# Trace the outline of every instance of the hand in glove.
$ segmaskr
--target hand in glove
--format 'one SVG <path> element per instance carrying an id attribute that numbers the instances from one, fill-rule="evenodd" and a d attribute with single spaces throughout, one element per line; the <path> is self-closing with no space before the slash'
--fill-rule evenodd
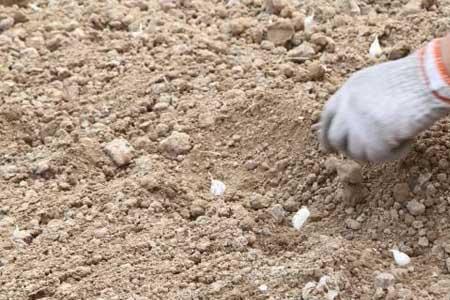
<path id="1" fill-rule="evenodd" d="M 398 60 L 379 64 L 359 71 L 352 75 L 349 79 L 331 98 L 325 106 L 319 126 L 319 137 L 322 147 L 329 151 L 340 151 L 353 159 L 372 162 L 380 162 L 398 159 L 406 153 L 414 137 L 450 112 L 450 78 L 447 68 L 443 61 L 443 56 L 447 57 L 449 53 L 443 53 L 443 49 L 450 52 L 450 47 L 447 47 L 447 40 L 441 39 L 436 39 L 428 43 L 425 47 L 406 57 Z"/>

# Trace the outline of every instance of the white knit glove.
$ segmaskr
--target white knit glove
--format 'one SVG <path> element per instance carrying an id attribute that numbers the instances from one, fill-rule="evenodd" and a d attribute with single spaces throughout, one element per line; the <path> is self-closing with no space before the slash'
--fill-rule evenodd
<path id="1" fill-rule="evenodd" d="M 319 125 L 319 137 L 322 148 L 328 151 L 340 151 L 353 159 L 372 162 L 381 162 L 397 159 L 406 154 L 415 136 L 449 113 L 450 109 L 450 78 L 442 62 L 441 47 L 441 39 L 435 39 L 423 48 L 404 58 L 394 61 L 383 63 L 364 69 L 353 74 L 343 87 L 334 94 L 325 106 Z"/>

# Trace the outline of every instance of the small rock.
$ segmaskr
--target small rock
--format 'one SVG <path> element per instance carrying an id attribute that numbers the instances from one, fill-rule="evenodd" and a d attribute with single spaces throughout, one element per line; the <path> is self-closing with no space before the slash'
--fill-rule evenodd
<path id="1" fill-rule="evenodd" d="M 121 138 L 117 138 L 110 142 L 105 145 L 104 149 L 106 153 L 117 166 L 121 167 L 126 165 L 130 163 L 133 157 L 133 149 L 126 139 Z"/>
<path id="2" fill-rule="evenodd" d="M 7 17 L 0 20 L 0 32 L 3 31 L 7 30 L 13 27 L 15 22 L 14 18 L 10 17 Z"/>
<path id="3" fill-rule="evenodd" d="M 275 14 L 280 14 L 288 5 L 288 4 L 287 0 L 265 0 L 265 8 L 268 13 Z"/>
<path id="4" fill-rule="evenodd" d="M 298 12 L 295 12 L 293 16 L 292 21 L 294 28 L 295 31 L 300 31 L 304 30 L 304 22 L 305 16 Z"/>
<path id="5" fill-rule="evenodd" d="M 73 272 L 73 275 L 79 278 L 82 278 L 88 276 L 92 271 L 91 267 L 87 266 L 79 266 L 75 268 Z"/>
<path id="6" fill-rule="evenodd" d="M 18 172 L 18 167 L 14 165 L 6 165 L 4 166 L 0 166 L 0 177 L 6 180 L 8 180 L 14 177 Z"/>
<path id="7" fill-rule="evenodd" d="M 293 26 L 291 22 L 287 20 L 281 20 L 271 24 L 267 29 L 267 39 L 273 43 L 275 45 L 283 45 L 288 41 L 291 39 L 295 32 Z"/>
<path id="8" fill-rule="evenodd" d="M 161 112 L 169 108 L 170 104 L 166 102 L 160 102 L 156 103 L 153 107 L 153 111 L 157 112 Z"/>
<path id="9" fill-rule="evenodd" d="M 345 183 L 356 184 L 362 183 L 363 177 L 362 178 L 361 166 L 357 163 L 353 161 L 343 161 L 338 164 L 336 169 L 341 182 Z"/>
<path id="10" fill-rule="evenodd" d="M 200 113 L 198 119 L 200 129 L 201 128 L 207 128 L 213 126 L 215 123 L 215 118 L 214 114 L 210 112 L 205 112 L 207 113 Z"/>
<path id="11" fill-rule="evenodd" d="M 193 204 L 190 208 L 190 214 L 191 218 L 195 219 L 199 217 L 204 215 L 205 213 L 205 208 L 199 205 L 195 204 Z"/>
<path id="12" fill-rule="evenodd" d="M 256 193 L 252 193 L 250 196 L 249 202 L 249 206 L 253 209 L 257 210 L 269 207 L 270 204 L 268 199 L 264 196 L 260 194 Z"/>
<path id="13" fill-rule="evenodd" d="M 166 136 L 170 131 L 170 126 L 164 123 L 158 123 L 155 129 L 157 136 L 162 137 Z"/>
<path id="14" fill-rule="evenodd" d="M 335 157 L 328 157 L 324 164 L 326 171 L 330 173 L 336 172 L 338 164 L 339 164 L 339 160 Z"/>
<path id="15" fill-rule="evenodd" d="M 315 53 L 315 51 L 313 47 L 310 43 L 304 41 L 301 45 L 288 51 L 287 55 L 292 59 L 296 61 L 302 62 L 310 59 L 314 57 Z"/>
<path id="16" fill-rule="evenodd" d="M 359 15 L 361 14 L 361 10 L 356 0 L 337 0 L 336 3 L 339 10 L 343 13 L 350 15 Z"/>
<path id="17" fill-rule="evenodd" d="M 421 0 L 421 8 L 428 10 L 434 6 L 437 5 L 437 0 Z"/>
<path id="18" fill-rule="evenodd" d="M 308 66 L 308 76 L 309 80 L 314 81 L 318 81 L 323 80 L 323 79 L 325 75 L 325 68 L 317 61 L 313 62 Z"/>
<path id="19" fill-rule="evenodd" d="M 54 51 L 61 47 L 62 43 L 64 39 L 65 38 L 61 35 L 57 35 L 47 41 L 46 45 L 47 47 L 50 51 Z"/>
<path id="20" fill-rule="evenodd" d="M 152 192 L 159 189 L 161 185 L 157 178 L 155 176 L 147 175 L 140 180 L 140 185 L 145 189 L 151 192 Z"/>
<path id="21" fill-rule="evenodd" d="M 263 40 L 264 34 L 264 28 L 261 26 L 255 26 L 257 27 L 252 27 L 249 31 L 249 33 L 254 43 L 259 44 L 261 44 Z"/>
<path id="22" fill-rule="evenodd" d="M 347 219 L 346 222 L 346 226 L 351 229 L 354 230 L 359 230 L 361 228 L 361 224 L 357 221 L 353 219 Z"/>
<path id="23" fill-rule="evenodd" d="M 139 202 L 137 198 L 130 198 L 126 200 L 125 199 L 124 203 L 126 207 L 131 208 L 135 208 L 139 206 Z"/>
<path id="24" fill-rule="evenodd" d="M 280 67 L 281 72 L 287 77 L 290 78 L 294 76 L 295 74 L 294 68 L 289 64 L 282 64 Z"/>
<path id="25" fill-rule="evenodd" d="M 52 176 L 54 172 L 54 171 L 49 161 L 44 159 L 37 162 L 33 167 L 33 173 L 36 175 L 41 176 L 45 178 L 48 178 Z"/>
<path id="26" fill-rule="evenodd" d="M 248 160 L 244 163 L 244 168 L 245 168 L 250 171 L 256 169 L 258 166 L 259 165 L 257 161 L 252 159 Z"/>
<path id="27" fill-rule="evenodd" d="M 275 220 L 276 223 L 282 223 L 286 216 L 286 212 L 283 207 L 279 204 L 276 204 L 270 208 L 269 211 L 271 215 Z"/>
<path id="28" fill-rule="evenodd" d="M 425 211 L 425 205 L 421 203 L 414 199 L 407 203 L 407 208 L 410 214 L 414 216 L 418 216 L 423 214 Z"/>
<path id="29" fill-rule="evenodd" d="M 250 27 L 250 23 L 249 19 L 245 18 L 238 18 L 233 20 L 232 20 L 229 25 L 230 25 L 230 31 L 232 35 L 237 36 L 241 35 L 243 33 Z"/>
<path id="30" fill-rule="evenodd" d="M 167 153 L 167 154 L 174 155 L 180 155 L 187 154 L 192 148 L 191 139 L 189 135 L 185 133 L 181 132 L 173 131 L 169 137 L 160 142 L 160 150 Z"/>
<path id="31" fill-rule="evenodd" d="M 29 18 L 23 13 L 19 11 L 15 11 L 13 14 L 13 18 L 15 22 L 15 24 L 28 22 L 29 20 Z"/>
<path id="32" fill-rule="evenodd" d="M 429 242 L 427 238 L 428 237 L 423 236 L 421 237 L 420 237 L 418 241 L 418 245 L 422 247 L 426 247 L 429 246 Z"/>
<path id="33" fill-rule="evenodd" d="M 402 8 L 401 15 L 405 16 L 420 13 L 421 11 L 421 1 L 419 0 L 411 0 Z"/>
<path id="34" fill-rule="evenodd" d="M 270 41 L 265 40 L 261 42 L 261 48 L 265 50 L 270 50 L 274 49 L 275 45 Z"/>
<path id="35" fill-rule="evenodd" d="M 397 183 L 393 188 L 393 196 L 395 200 L 396 201 L 401 204 L 406 203 L 410 198 L 410 192 L 409 185 L 406 183 Z"/>
<path id="36" fill-rule="evenodd" d="M 379 273 L 375 278 L 375 287 L 378 288 L 386 289 L 393 285 L 395 282 L 395 278 L 392 274 L 385 272 L 381 273 Z"/>
<path id="37" fill-rule="evenodd" d="M 294 197 L 290 197 L 290 198 L 286 200 L 283 204 L 284 209 L 288 211 L 289 212 L 297 212 L 299 208 L 299 204 L 300 205 L 298 201 L 296 201 Z"/>
<path id="38" fill-rule="evenodd" d="M 394 46 L 388 53 L 388 59 L 390 60 L 394 60 L 402 58 L 410 54 L 411 50 L 411 48 L 408 44 L 404 43 L 401 43 L 401 44 Z"/>
<path id="39" fill-rule="evenodd" d="M 107 236 L 108 234 L 108 228 L 104 227 L 100 228 L 99 228 L 95 230 L 94 229 L 93 235 L 97 238 L 103 238 Z"/>

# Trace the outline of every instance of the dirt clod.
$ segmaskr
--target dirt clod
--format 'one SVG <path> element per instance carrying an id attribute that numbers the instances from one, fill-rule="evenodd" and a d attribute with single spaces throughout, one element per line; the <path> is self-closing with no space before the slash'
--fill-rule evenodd
<path id="1" fill-rule="evenodd" d="M 192 144 L 190 136 L 188 134 L 181 132 L 173 131 L 170 136 L 160 142 L 160 149 L 168 154 L 174 155 L 178 155 L 187 154 L 192 148 Z"/>
<path id="2" fill-rule="evenodd" d="M 130 163 L 133 157 L 133 149 L 126 139 L 118 138 L 106 144 L 104 148 L 106 153 L 117 166 L 121 167 L 126 165 Z"/>
<path id="3" fill-rule="evenodd" d="M 421 203 L 414 199 L 407 203 L 407 208 L 411 215 L 416 216 L 422 215 L 425 211 L 425 205 Z"/>

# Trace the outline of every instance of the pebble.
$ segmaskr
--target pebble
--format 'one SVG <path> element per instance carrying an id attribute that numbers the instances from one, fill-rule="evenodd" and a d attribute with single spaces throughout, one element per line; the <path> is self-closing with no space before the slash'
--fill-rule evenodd
<path id="1" fill-rule="evenodd" d="M 247 160 L 244 164 L 244 168 L 250 171 L 255 169 L 257 168 L 259 164 L 256 160 L 250 159 L 251 160 Z"/>
<path id="2" fill-rule="evenodd" d="M 153 110 L 156 112 L 161 112 L 169 108 L 170 104 L 166 102 L 160 102 L 156 103 L 153 107 Z"/>
<path id="3" fill-rule="evenodd" d="M 339 160 L 335 157 L 330 157 L 325 161 L 324 166 L 327 172 L 332 173 L 336 171 L 337 169 L 338 163 L 339 165 Z"/>
<path id="4" fill-rule="evenodd" d="M 133 197 L 134 198 L 130 198 L 124 201 L 125 206 L 129 208 L 135 208 L 139 206 L 139 202 L 138 199 Z"/>
<path id="5" fill-rule="evenodd" d="M 268 199 L 264 196 L 260 194 L 256 193 L 252 193 L 250 196 L 249 202 L 249 206 L 253 209 L 257 210 L 269 207 L 270 204 Z"/>
<path id="6" fill-rule="evenodd" d="M 3 31 L 7 30 L 13 27 L 14 25 L 14 18 L 10 17 L 7 17 L 0 20 L 0 32 Z"/>
<path id="7" fill-rule="evenodd" d="M 46 44 L 47 49 L 51 51 L 55 51 L 56 50 L 62 46 L 62 41 L 63 43 L 64 37 L 61 35 L 56 35 L 56 36 L 48 40 Z"/>
<path id="8" fill-rule="evenodd" d="M 170 128 L 167 124 L 163 123 L 160 123 L 156 126 L 155 131 L 156 129 L 156 133 L 159 137 L 163 137 L 165 136 L 169 133 L 170 129 Z"/>
<path id="9" fill-rule="evenodd" d="M 425 205 L 421 203 L 414 199 L 407 203 L 407 208 L 410 214 L 414 216 L 418 216 L 423 214 L 425 211 Z"/>
<path id="10" fill-rule="evenodd" d="M 391 274 L 386 272 L 382 272 L 384 273 L 379 273 L 375 278 L 375 287 L 378 288 L 386 289 L 390 287 L 395 283 L 395 279 L 394 275 Z"/>
<path id="11" fill-rule="evenodd" d="M 190 214 L 191 218 L 195 219 L 199 217 L 204 215 L 205 213 L 205 208 L 199 205 L 195 204 L 193 204 L 190 208 Z"/>
<path id="12" fill-rule="evenodd" d="M 97 238 L 103 238 L 108 235 L 108 228 L 106 227 L 101 227 L 103 228 L 99 228 L 95 230 L 94 229 L 93 235 Z"/>
<path id="13" fill-rule="evenodd" d="M 273 42 L 265 40 L 261 42 L 261 48 L 265 50 L 269 50 L 269 51 L 275 48 L 275 46 Z"/>
<path id="14" fill-rule="evenodd" d="M 353 219 L 347 219 L 346 222 L 347 227 L 353 230 L 358 230 L 362 227 L 361 226 L 360 222 L 357 221 Z"/>
<path id="15" fill-rule="evenodd" d="M 233 20 L 232 20 L 229 25 L 230 25 L 229 28 L 232 35 L 238 36 L 245 32 L 250 26 L 250 20 L 247 18 L 237 18 Z"/>
<path id="16" fill-rule="evenodd" d="M 160 142 L 160 150 L 168 154 L 173 155 L 180 155 L 187 154 L 192 148 L 191 139 L 189 135 L 183 132 L 173 131 L 169 137 Z"/>
<path id="17" fill-rule="evenodd" d="M 303 42 L 300 46 L 294 48 L 289 51 L 288 51 L 287 55 L 292 58 L 300 61 L 305 60 L 311 59 L 315 54 L 315 50 L 311 44 L 307 42 Z"/>
<path id="18" fill-rule="evenodd" d="M 410 189 L 408 184 L 406 183 L 398 183 L 394 186 L 393 191 L 393 196 L 395 200 L 396 201 L 401 204 L 406 203 L 410 198 Z"/>
<path id="19" fill-rule="evenodd" d="M 275 206 L 270 207 L 269 211 L 271 215 L 274 219 L 276 223 L 282 223 L 286 216 L 286 212 L 282 206 L 283 205 L 277 204 L 273 205 Z"/>
<path id="20" fill-rule="evenodd" d="M 126 139 L 121 138 L 117 138 L 110 142 L 105 145 L 104 149 L 106 153 L 117 166 L 121 167 L 126 165 L 130 163 L 133 157 L 133 149 Z"/>
<path id="21" fill-rule="evenodd" d="M 289 212 L 297 212 L 299 208 L 299 204 L 300 205 L 298 201 L 296 201 L 294 197 L 290 197 L 290 198 L 286 200 L 283 204 L 283 208 Z"/>
<path id="22" fill-rule="evenodd" d="M 336 165 L 336 169 L 341 182 L 344 183 L 357 184 L 362 183 L 363 177 L 362 178 L 361 166 L 357 163 L 353 161 L 344 161 Z"/>
<path id="23" fill-rule="evenodd" d="M 288 41 L 291 39 L 295 32 L 294 33 L 294 28 L 292 24 L 289 20 L 280 20 L 269 25 L 267 29 L 267 39 L 273 43 L 275 45 L 283 45 Z"/>
<path id="24" fill-rule="evenodd" d="M 12 178 L 17 174 L 19 170 L 17 166 L 13 165 L 3 165 L 5 166 L 0 166 L 0 177 L 6 180 L 8 180 Z"/>
<path id="25" fill-rule="evenodd" d="M 280 14 L 288 5 L 288 1 L 286 0 L 266 0 L 265 3 L 265 8 L 268 13 L 275 14 Z"/>
<path id="26" fill-rule="evenodd" d="M 422 247 L 426 247 L 429 246 L 429 242 L 427 238 L 428 237 L 421 236 L 423 237 L 420 237 L 418 241 L 418 245 Z"/>
<path id="27" fill-rule="evenodd" d="M 53 172 L 53 170 L 51 166 L 49 161 L 44 159 L 44 160 L 39 161 L 34 165 L 33 169 L 33 173 L 40 176 L 47 177 L 51 176 L 51 175 Z"/>
<path id="28" fill-rule="evenodd" d="M 310 64 L 307 69 L 308 69 L 308 76 L 309 80 L 314 81 L 318 81 L 323 80 L 323 79 L 325 75 L 325 68 L 317 61 L 315 61 Z"/>
<path id="29" fill-rule="evenodd" d="M 402 44 L 395 45 L 388 53 L 388 59 L 391 60 L 396 60 L 404 57 L 410 54 L 411 50 L 411 48 L 408 44 L 404 43 L 400 43 Z"/>
<path id="30" fill-rule="evenodd" d="M 215 123 L 215 117 L 213 113 L 209 112 L 207 112 L 199 114 L 198 121 L 200 129 L 201 128 L 207 128 L 213 126 Z"/>

